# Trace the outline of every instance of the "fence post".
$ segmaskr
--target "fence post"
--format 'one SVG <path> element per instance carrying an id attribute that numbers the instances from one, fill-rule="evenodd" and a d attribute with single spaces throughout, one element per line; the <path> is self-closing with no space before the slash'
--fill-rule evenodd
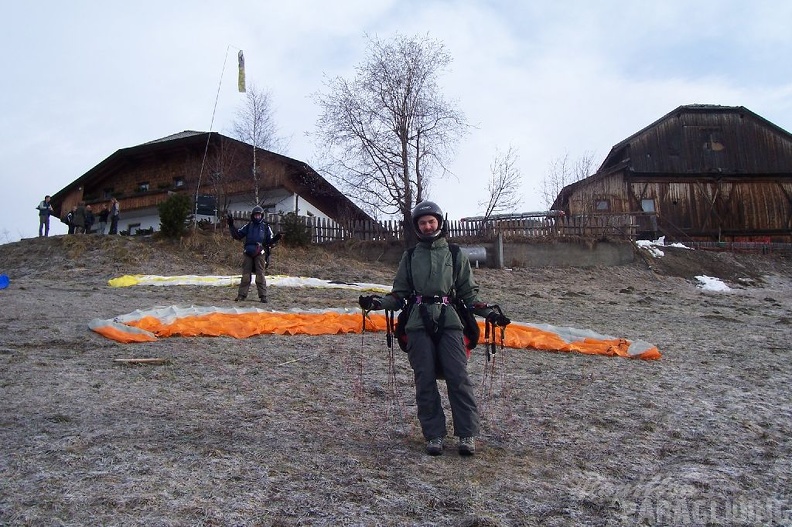
<path id="1" fill-rule="evenodd" d="M 504 266 L 503 243 L 503 235 L 500 231 L 497 235 L 496 244 L 496 257 L 497 259 L 496 264 L 496 268 L 502 269 Z"/>

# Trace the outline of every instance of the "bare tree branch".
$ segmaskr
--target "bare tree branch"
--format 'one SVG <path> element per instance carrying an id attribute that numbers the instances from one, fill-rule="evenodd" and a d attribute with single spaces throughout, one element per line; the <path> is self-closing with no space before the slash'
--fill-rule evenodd
<path id="1" fill-rule="evenodd" d="M 237 110 L 235 118 L 232 124 L 234 137 L 252 146 L 251 153 L 250 175 L 253 183 L 253 192 L 252 201 L 257 205 L 261 204 L 261 192 L 263 174 L 260 173 L 257 160 L 257 156 L 259 149 L 274 150 L 280 148 L 284 145 L 284 140 L 278 137 L 278 129 L 275 122 L 270 93 L 252 85 L 247 88 L 245 103 Z"/>
<path id="2" fill-rule="evenodd" d="M 488 184 L 488 200 L 479 202 L 479 206 L 484 206 L 484 211 L 485 222 L 493 214 L 515 209 L 521 201 L 521 197 L 519 193 L 522 182 L 522 174 L 516 165 L 519 157 L 516 149 L 510 145 L 504 154 L 497 151 L 493 162 L 490 167 L 490 178 Z"/>
<path id="3" fill-rule="evenodd" d="M 317 124 L 316 140 L 329 163 L 326 169 L 329 175 L 339 182 L 347 194 L 361 202 L 365 208 L 385 214 L 399 214 L 408 223 L 413 206 L 424 199 L 429 181 L 437 170 L 446 171 L 445 160 L 469 126 L 463 114 L 440 95 L 437 80 L 452 60 L 441 43 L 427 38 L 397 36 L 391 41 L 385 42 L 369 37 L 368 57 L 356 69 L 355 79 L 333 78 L 326 82 L 327 93 L 314 95 L 323 110 Z M 408 241 L 412 241 L 412 231 L 406 230 Z"/>
<path id="4" fill-rule="evenodd" d="M 547 175 L 543 180 L 541 190 L 542 198 L 546 208 L 550 209 L 563 188 L 571 184 L 590 176 L 593 168 L 594 156 L 593 152 L 583 152 L 585 153 L 574 161 L 570 160 L 568 153 L 551 161 Z"/>

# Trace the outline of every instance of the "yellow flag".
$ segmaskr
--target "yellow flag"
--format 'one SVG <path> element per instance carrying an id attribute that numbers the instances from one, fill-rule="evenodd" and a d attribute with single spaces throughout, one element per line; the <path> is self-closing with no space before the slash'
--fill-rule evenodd
<path id="1" fill-rule="evenodd" d="M 245 81 L 245 61 L 242 49 L 238 53 L 238 67 L 239 71 L 238 76 L 238 92 L 246 92 Z"/>

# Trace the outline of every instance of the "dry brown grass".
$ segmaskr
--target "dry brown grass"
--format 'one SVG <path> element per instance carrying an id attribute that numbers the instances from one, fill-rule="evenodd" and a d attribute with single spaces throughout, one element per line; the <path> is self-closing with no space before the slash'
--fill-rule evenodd
<path id="1" fill-rule="evenodd" d="M 147 344 L 121 345 L 89 332 L 87 322 L 158 305 L 233 305 L 234 288 L 158 287 L 108 288 L 107 280 L 121 274 L 237 274 L 239 244 L 219 236 L 173 242 L 115 237 L 66 237 L 28 240 L 0 246 L 0 271 L 11 276 L 10 288 L 0 291 L 4 315 L 0 321 L 0 440 L 0 525 L 263 525 L 443 525 L 456 526 L 696 524 L 790 525 L 792 407 L 789 402 L 792 272 L 785 260 L 680 256 L 650 272 L 643 263 L 610 269 L 478 269 L 483 299 L 501 304 L 513 320 L 579 327 L 656 344 L 664 355 L 660 361 L 647 362 L 521 350 L 503 350 L 492 372 L 478 349 L 469 367 L 478 388 L 483 424 L 479 455 L 466 460 L 450 449 L 438 459 L 425 456 L 413 404 L 411 372 L 398 349 L 391 367 L 382 334 L 232 338 L 170 338 Z M 274 254 L 272 272 L 389 284 L 395 267 L 355 258 L 361 247 L 335 247 L 329 251 L 281 247 Z M 271 308 L 354 306 L 358 294 L 340 290 L 299 290 L 270 287 Z M 728 270 L 732 293 L 705 293 L 683 276 L 698 267 Z M 123 365 L 113 358 L 162 357 L 164 365 Z M 739 282 L 749 271 L 761 281 Z"/>

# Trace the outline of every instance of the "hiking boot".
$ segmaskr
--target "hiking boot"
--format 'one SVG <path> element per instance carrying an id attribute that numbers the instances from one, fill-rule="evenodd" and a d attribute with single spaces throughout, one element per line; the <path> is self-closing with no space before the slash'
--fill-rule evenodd
<path id="1" fill-rule="evenodd" d="M 243 301 L 247 298 L 244 296 L 240 296 L 242 295 L 238 296 L 233 300 L 236 302 Z"/>
<path id="2" fill-rule="evenodd" d="M 426 453 L 432 456 L 437 456 L 442 454 L 443 450 L 443 437 L 437 437 L 431 439 L 427 441 L 426 446 Z"/>
<path id="3" fill-rule="evenodd" d="M 459 440 L 458 450 L 459 448 L 459 454 L 465 456 L 469 456 L 474 455 L 476 450 L 475 441 L 475 437 L 461 437 Z"/>

